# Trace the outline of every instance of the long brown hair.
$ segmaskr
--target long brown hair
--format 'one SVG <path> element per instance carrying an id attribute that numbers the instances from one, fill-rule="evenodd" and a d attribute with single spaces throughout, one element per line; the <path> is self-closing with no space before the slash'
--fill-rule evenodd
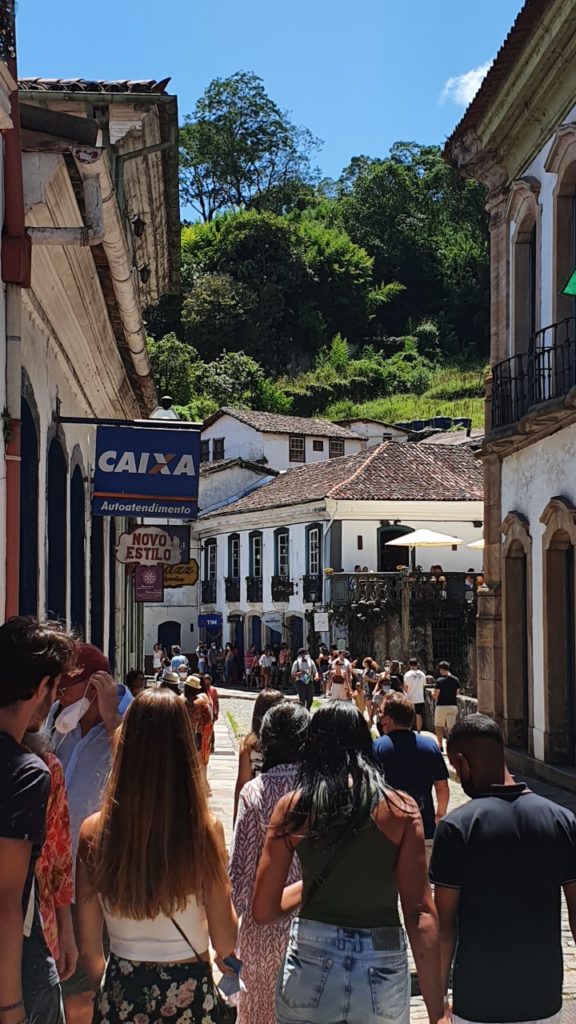
<path id="1" fill-rule="evenodd" d="M 88 858 L 88 869 L 93 886 L 113 914 L 139 920 L 153 918 L 162 912 L 168 916 L 184 909 L 190 894 L 198 895 L 215 885 L 229 887 L 224 849 L 216 834 L 216 824 L 209 811 L 204 771 L 200 764 L 185 702 L 166 689 L 146 689 L 130 704 L 121 726 L 97 827 Z"/>
<path id="2" fill-rule="evenodd" d="M 241 749 L 250 751 L 260 749 L 260 732 L 263 719 L 266 713 L 270 708 L 284 700 L 284 695 L 279 691 L 272 689 L 264 689 L 258 696 L 255 702 L 251 726 L 251 730 L 245 738 Z"/>

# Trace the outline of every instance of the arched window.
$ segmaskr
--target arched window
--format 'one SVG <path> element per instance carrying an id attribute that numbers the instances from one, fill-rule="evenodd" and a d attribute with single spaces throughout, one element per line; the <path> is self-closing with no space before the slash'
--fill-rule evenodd
<path id="1" fill-rule="evenodd" d="M 532 638 L 531 547 L 531 539 L 527 521 L 520 513 L 510 512 L 501 526 L 505 538 L 502 550 L 503 560 L 503 598 L 504 722 L 508 746 L 533 751 L 532 731 L 533 727 Z"/>
<path id="2" fill-rule="evenodd" d="M 20 506 L 20 555 L 19 608 L 21 614 L 37 616 L 38 612 L 38 576 L 39 556 L 38 531 L 39 509 L 39 489 L 38 478 L 39 448 L 38 435 L 35 419 L 28 401 L 23 396 L 21 404 L 21 447 L 20 480 L 21 499 Z"/>
<path id="3" fill-rule="evenodd" d="M 513 248 L 513 286 L 512 355 L 528 353 L 530 345 L 530 340 L 537 329 L 537 302 L 538 298 L 537 281 L 537 228 L 534 212 L 532 209 L 525 217 L 515 233 Z"/>
<path id="4" fill-rule="evenodd" d="M 158 642 L 166 649 L 168 657 L 170 657 L 171 647 L 175 645 L 181 646 L 181 624 L 174 620 L 168 620 L 159 624 L 158 629 Z"/>
<path id="5" fill-rule="evenodd" d="M 109 586 L 108 595 L 109 605 L 108 609 L 109 625 L 108 657 L 112 671 L 114 671 L 116 660 L 116 569 L 117 565 L 115 548 L 116 542 L 116 525 L 115 520 L 112 516 L 109 521 L 108 564 Z"/>
<path id="6" fill-rule="evenodd" d="M 540 519 L 546 526 L 543 538 L 544 640 L 545 758 L 549 763 L 576 764 L 576 665 L 575 580 L 576 511 L 565 498 L 555 497 L 548 504 Z"/>
<path id="7" fill-rule="evenodd" d="M 261 531 L 252 531 L 249 536 L 249 575 L 254 578 L 261 579 L 263 574 L 263 539 Z"/>
<path id="8" fill-rule="evenodd" d="M 90 546 L 90 637 L 91 643 L 102 649 L 104 642 L 104 543 L 103 516 L 93 516 L 91 523 Z"/>
<path id="9" fill-rule="evenodd" d="M 576 269 L 576 157 L 564 170 L 560 172 L 555 204 L 556 278 L 554 291 L 556 300 L 556 322 L 575 316 L 576 306 L 574 297 L 561 294 L 569 278 Z"/>
<path id="10" fill-rule="evenodd" d="M 228 577 L 235 580 L 239 580 L 241 575 L 240 570 L 240 537 L 238 533 L 229 534 L 228 543 Z"/>
<path id="11" fill-rule="evenodd" d="M 410 547 L 388 547 L 388 542 L 399 538 L 414 531 L 412 527 L 391 524 L 379 527 L 377 532 L 378 540 L 378 572 L 396 572 L 399 565 L 410 566 Z"/>
<path id="12" fill-rule="evenodd" d="M 289 532 L 287 528 L 282 527 L 274 531 L 274 541 L 275 573 L 276 576 L 288 578 L 290 575 L 290 555 Z"/>
<path id="13" fill-rule="evenodd" d="M 216 580 L 217 576 L 217 542 L 215 538 L 211 538 L 206 541 L 204 547 L 204 582 Z"/>
<path id="14" fill-rule="evenodd" d="M 66 459 L 60 440 L 54 437 L 49 446 L 47 465 L 47 545 L 48 549 L 46 603 L 47 615 L 62 620 L 66 620 L 67 576 L 68 571 L 67 560 L 67 470 Z"/>
<path id="15" fill-rule="evenodd" d="M 311 523 L 306 528 L 306 570 L 308 576 L 320 576 L 323 570 L 323 555 L 322 551 L 323 537 L 323 528 L 321 523 Z"/>
<path id="16" fill-rule="evenodd" d="M 73 628 L 77 630 L 84 636 L 86 627 L 86 601 L 85 597 L 86 583 L 85 532 L 85 495 L 84 482 L 81 468 L 78 464 L 72 473 L 70 489 L 70 517 L 71 539 L 70 555 L 71 571 L 70 575 L 71 595 L 71 621 Z"/>

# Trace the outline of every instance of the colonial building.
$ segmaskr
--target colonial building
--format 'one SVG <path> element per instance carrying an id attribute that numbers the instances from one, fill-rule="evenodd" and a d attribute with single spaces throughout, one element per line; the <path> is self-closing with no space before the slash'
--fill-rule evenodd
<path id="1" fill-rule="evenodd" d="M 19 82 L 21 132 L 16 142 L 20 152 L 26 243 L 32 254 L 27 279 L 8 293 L 7 391 L 4 434 L 8 437 L 6 513 L 7 571 L 6 611 L 58 616 L 109 653 L 119 672 L 139 660 L 142 647 L 142 612 L 135 604 L 131 577 L 114 560 L 115 539 L 125 526 L 123 519 L 92 517 L 90 505 L 96 419 L 126 420 L 147 418 L 157 403 L 146 348 L 143 308 L 177 288 L 179 269 L 179 227 L 176 99 L 165 92 L 166 82 L 96 82 L 31 79 Z"/>
<path id="2" fill-rule="evenodd" d="M 485 478 L 485 592 L 479 596 L 478 647 L 478 689 L 481 708 L 504 721 L 509 745 L 548 765 L 576 764 L 576 305 L 564 289 L 576 266 L 576 5 L 564 0 L 527 0 L 472 104 L 446 145 L 446 156 L 464 175 L 487 185 L 491 243 L 491 368 L 486 405 L 486 436 L 482 450 Z"/>
<path id="3" fill-rule="evenodd" d="M 202 462 L 241 458 L 256 462 L 261 461 L 277 470 L 285 470 L 302 464 L 322 462 L 326 460 L 356 453 L 367 447 L 365 437 L 356 432 L 326 420 L 284 415 L 225 407 L 214 414 L 205 421 L 202 433 Z"/>
<path id="4" fill-rule="evenodd" d="M 244 496 L 201 513 L 195 526 L 201 568 L 201 615 L 210 618 L 222 641 L 233 640 L 241 647 L 254 643 L 258 646 L 286 639 L 295 650 L 309 637 L 310 613 L 347 601 L 354 585 L 369 577 L 375 581 L 382 574 L 394 574 L 399 565 L 410 565 L 409 547 L 387 547 L 387 542 L 423 527 L 462 538 L 464 545 L 417 551 L 417 560 L 427 572 L 433 563 L 441 563 L 444 571 L 465 574 L 469 568 L 481 568 L 481 553 L 467 549 L 466 545 L 482 537 L 482 472 L 470 446 L 432 446 L 387 442 L 358 454 L 289 470 L 250 488 Z"/>

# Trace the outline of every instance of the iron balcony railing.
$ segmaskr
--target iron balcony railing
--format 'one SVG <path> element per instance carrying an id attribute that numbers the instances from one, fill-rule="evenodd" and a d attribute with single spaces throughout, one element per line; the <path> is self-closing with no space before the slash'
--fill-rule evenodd
<path id="1" fill-rule="evenodd" d="M 331 601 L 334 606 L 365 602 L 382 606 L 398 603 L 401 599 L 402 589 L 408 589 L 411 602 L 426 600 L 434 603 L 448 601 L 471 603 L 475 600 L 475 594 L 477 583 L 475 574 L 468 574 L 460 572 L 446 572 L 439 577 L 415 570 L 401 573 L 335 573 L 330 576 L 331 594 Z"/>
<path id="2" fill-rule="evenodd" d="M 225 580 L 225 595 L 227 603 L 238 603 L 240 600 L 240 587 L 241 583 L 239 577 L 227 577 Z"/>
<path id="3" fill-rule="evenodd" d="M 308 574 L 303 576 L 303 597 L 304 603 L 321 603 L 323 596 L 323 578 L 322 574 Z"/>
<path id="4" fill-rule="evenodd" d="M 294 585 L 291 581 L 289 576 L 283 575 L 274 575 L 271 579 L 271 594 L 273 602 L 287 602 L 294 593 Z"/>
<path id="5" fill-rule="evenodd" d="M 215 604 L 217 597 L 217 579 L 211 579 L 202 581 L 202 604 Z"/>
<path id="6" fill-rule="evenodd" d="M 528 352 L 512 356 L 493 367 L 492 402 L 492 430 L 517 423 L 532 407 L 552 399 L 562 398 L 576 383 L 576 317 L 568 317 L 535 333 L 530 340 Z"/>
<path id="7" fill-rule="evenodd" d="M 249 576 L 246 577 L 247 591 L 247 601 L 251 603 L 258 603 L 262 602 L 263 590 L 263 584 L 262 577 Z"/>

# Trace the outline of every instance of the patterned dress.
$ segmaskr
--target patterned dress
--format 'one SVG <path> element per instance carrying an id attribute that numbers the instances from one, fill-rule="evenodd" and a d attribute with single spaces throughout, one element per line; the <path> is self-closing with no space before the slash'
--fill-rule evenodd
<path id="1" fill-rule="evenodd" d="M 280 765 L 257 777 L 245 785 L 240 794 L 238 814 L 230 857 L 229 869 L 233 890 L 233 901 L 238 914 L 242 917 L 239 934 L 238 955 L 243 962 L 241 976 L 247 991 L 240 994 L 238 1024 L 275 1024 L 275 990 L 278 973 L 286 951 L 291 920 L 287 918 L 281 922 L 270 926 L 257 926 L 253 920 L 251 912 L 255 878 L 268 824 L 273 811 L 280 798 L 294 789 L 298 765 Z M 300 862 L 295 854 L 286 885 L 292 884 L 301 878 Z"/>
<path id="2" fill-rule="evenodd" d="M 72 850 L 68 804 L 63 770 L 59 760 L 54 754 L 48 752 L 43 756 L 51 774 L 51 789 L 47 807 L 45 840 L 35 868 L 38 887 L 41 913 L 45 938 L 53 957 L 57 961 L 59 952 L 56 908 L 71 904 L 74 894 L 72 864 Z"/>

